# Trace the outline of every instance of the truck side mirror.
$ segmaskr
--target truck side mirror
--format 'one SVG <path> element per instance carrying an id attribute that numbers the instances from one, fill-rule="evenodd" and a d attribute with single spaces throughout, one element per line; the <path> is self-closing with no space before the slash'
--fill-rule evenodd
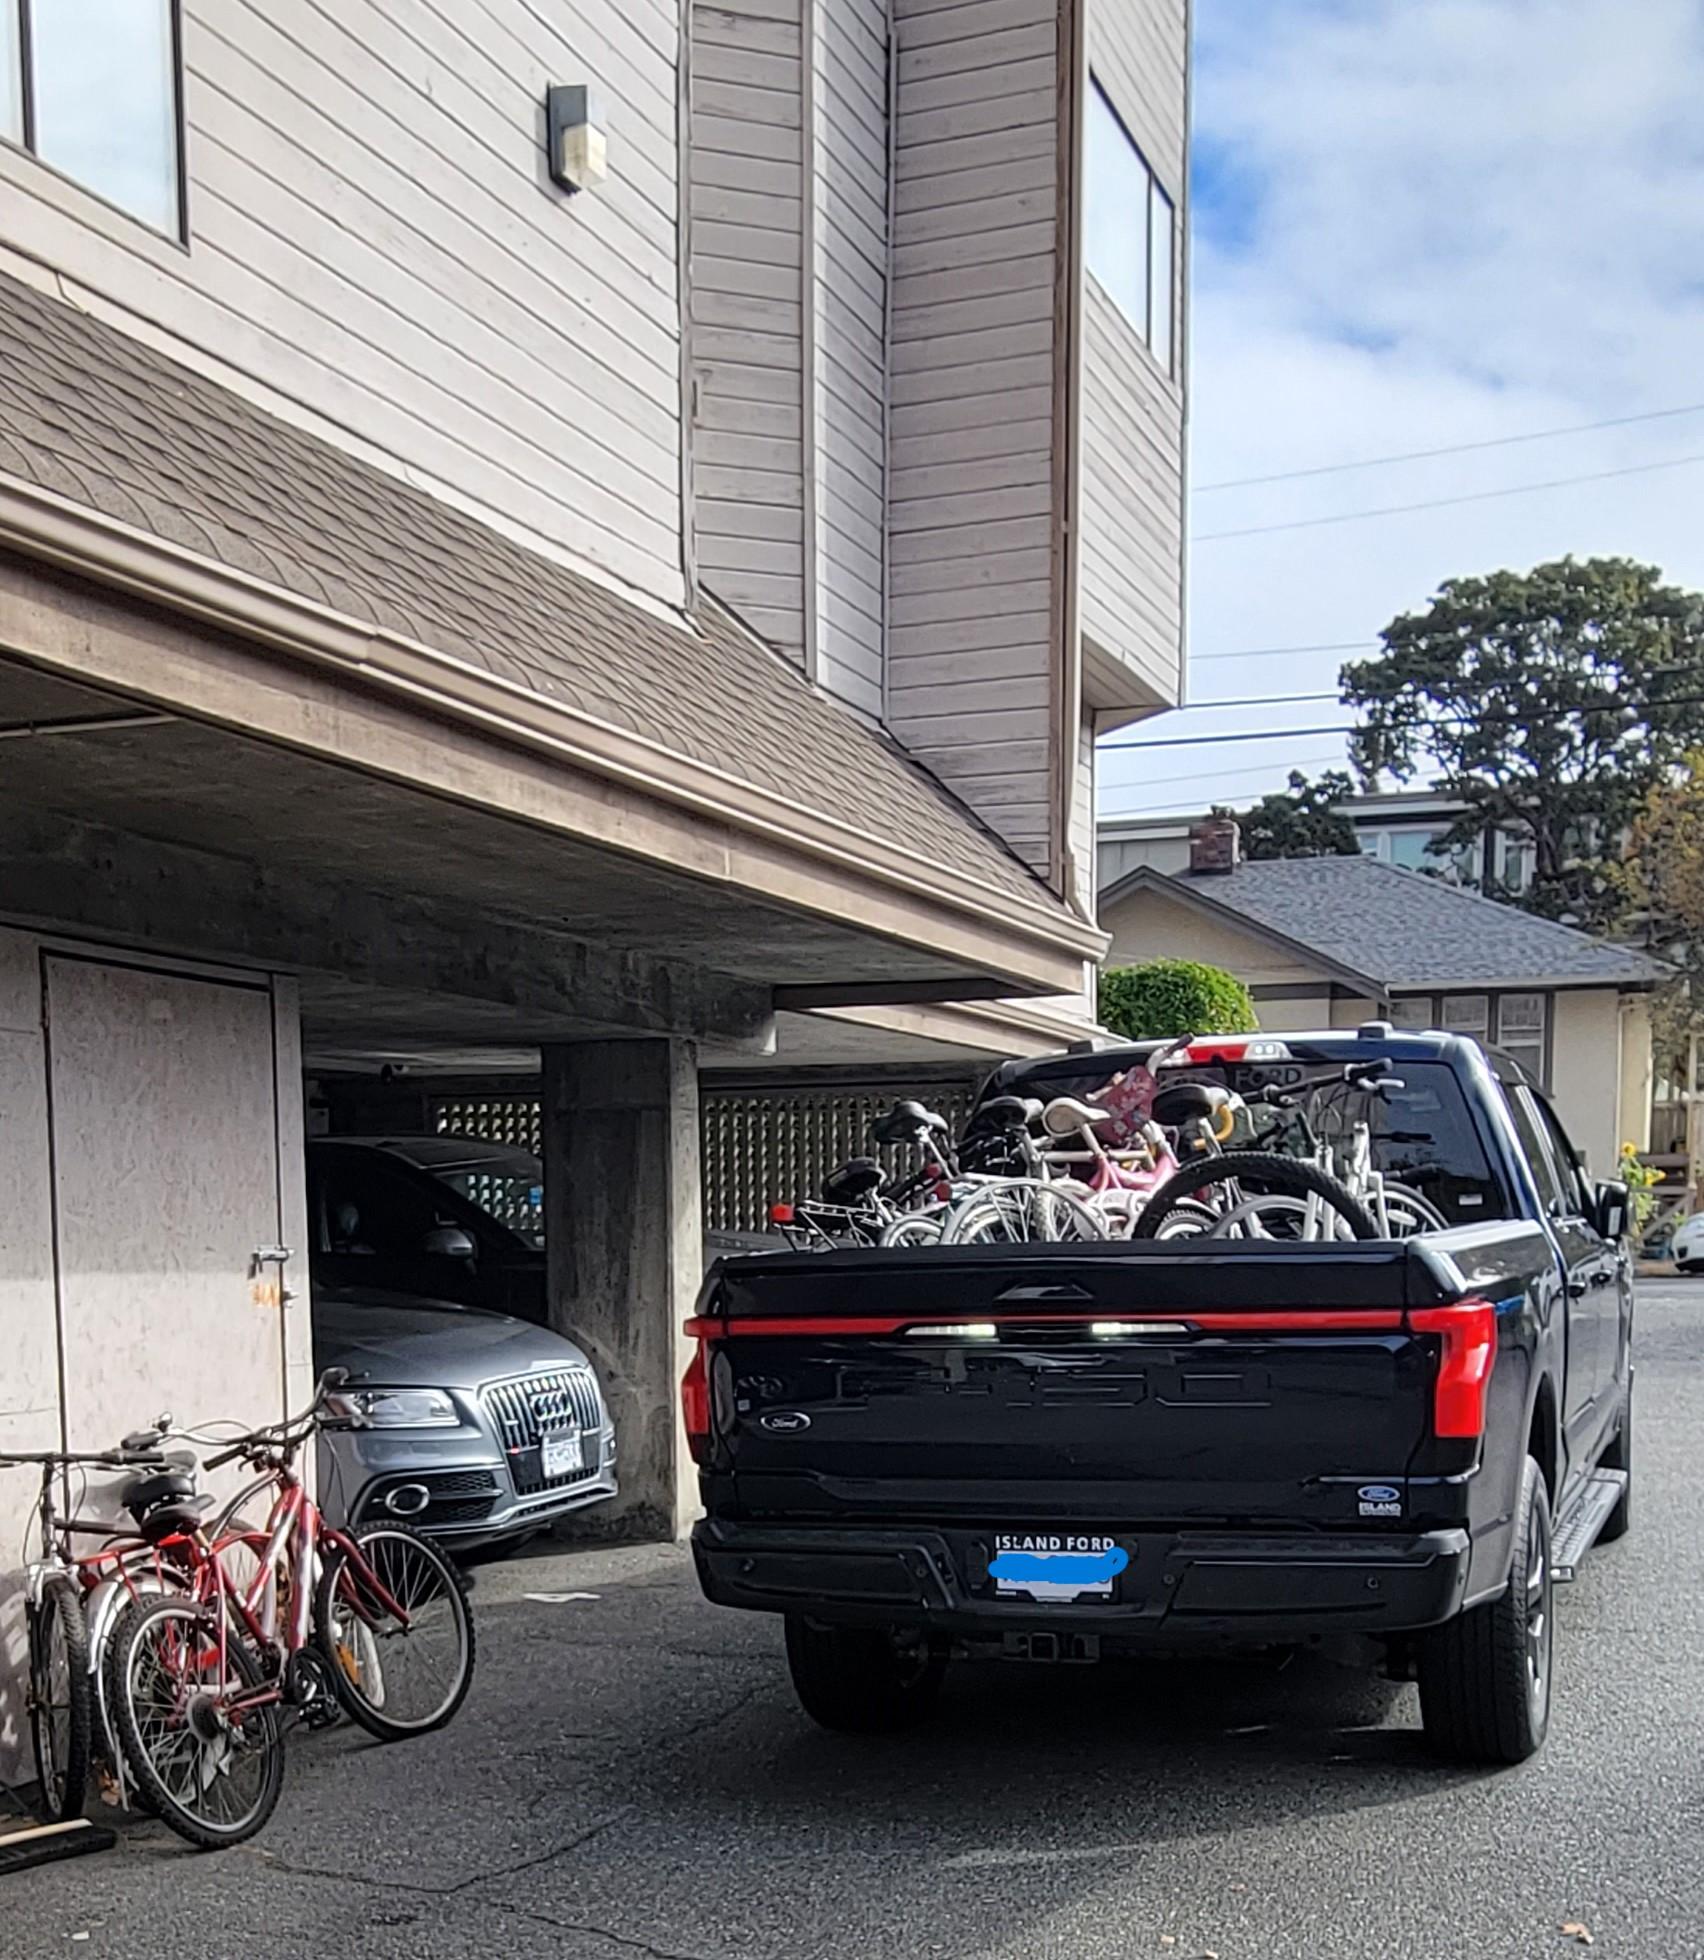
<path id="1" fill-rule="evenodd" d="M 477 1247 L 471 1235 L 459 1226 L 441 1225 L 426 1233 L 420 1249 L 425 1255 L 473 1262 L 477 1256 Z"/>
<path id="2" fill-rule="evenodd" d="M 1632 1215 L 1632 1203 L 1630 1188 L 1620 1181 L 1599 1181 L 1593 1188 L 1594 1223 L 1601 1236 L 1612 1243 L 1619 1242 L 1629 1232 Z"/>

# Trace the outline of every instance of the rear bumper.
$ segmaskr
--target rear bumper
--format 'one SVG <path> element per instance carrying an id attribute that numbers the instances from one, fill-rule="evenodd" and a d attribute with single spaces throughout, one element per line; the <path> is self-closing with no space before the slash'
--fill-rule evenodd
<path id="1" fill-rule="evenodd" d="M 702 1588 L 712 1602 L 747 1609 L 803 1613 L 830 1622 L 903 1625 L 974 1641 L 1046 1629 L 1096 1634 L 1119 1644 L 1169 1646 L 1195 1643 L 1288 1643 L 1329 1636 L 1399 1633 L 1438 1624 L 1460 1611 L 1466 1592 L 1471 1544 L 1463 1529 L 1395 1536 L 1240 1533 L 1231 1531 L 1109 1532 L 1130 1556 L 1110 1598 L 1063 1602 L 998 1597 L 988 1573 L 989 1536 L 973 1529 L 914 1529 L 757 1525 L 706 1518 L 693 1531 L 693 1551 Z"/>

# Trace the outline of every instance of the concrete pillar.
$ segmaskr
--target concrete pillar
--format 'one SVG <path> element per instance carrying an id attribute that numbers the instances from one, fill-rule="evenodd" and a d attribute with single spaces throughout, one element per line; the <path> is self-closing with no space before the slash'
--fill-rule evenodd
<path id="1" fill-rule="evenodd" d="M 696 1512 L 696 1478 L 680 1426 L 678 1386 L 690 1355 L 681 1327 L 695 1305 L 702 1263 L 697 1056 L 693 1045 L 661 1038 L 564 1043 L 543 1050 L 542 1125 L 551 1324 L 583 1346 L 599 1375 L 616 1424 L 620 1496 L 572 1521 L 573 1535 L 632 1541 L 675 1538 Z"/>

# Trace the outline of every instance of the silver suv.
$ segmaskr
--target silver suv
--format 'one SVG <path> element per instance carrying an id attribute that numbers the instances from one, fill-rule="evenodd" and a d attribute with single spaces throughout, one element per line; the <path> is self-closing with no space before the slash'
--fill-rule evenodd
<path id="1" fill-rule="evenodd" d="M 451 1182 L 442 1174 L 431 1138 L 414 1147 L 398 1142 L 309 1144 L 313 1325 L 316 1366 L 347 1368 L 368 1425 L 321 1437 L 321 1499 L 334 1518 L 395 1517 L 461 1549 L 528 1536 L 568 1514 L 616 1493 L 616 1438 L 595 1373 L 582 1350 L 560 1335 L 523 1319 L 467 1304 L 467 1295 L 502 1285 L 524 1307 L 543 1306 L 543 1258 L 538 1242 L 473 1204 L 460 1155 Z M 472 1143 L 463 1155 L 521 1156 Z"/>

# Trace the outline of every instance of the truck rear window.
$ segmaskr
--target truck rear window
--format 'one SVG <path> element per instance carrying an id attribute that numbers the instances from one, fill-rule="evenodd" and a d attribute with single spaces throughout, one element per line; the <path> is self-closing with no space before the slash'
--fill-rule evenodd
<path id="1" fill-rule="evenodd" d="M 1333 1143 L 1347 1143 L 1357 1123 L 1368 1124 L 1374 1167 L 1418 1191 L 1453 1223 L 1472 1223 L 1509 1215 L 1509 1208 L 1488 1159 L 1460 1081 L 1447 1063 L 1404 1059 L 1390 1063 L 1382 1087 L 1376 1089 L 1345 1082 L 1343 1066 L 1299 1061 L 1284 1063 L 1214 1062 L 1161 1070 L 1162 1083 L 1196 1080 L 1221 1084 L 1245 1100 L 1226 1148 L 1279 1148 L 1305 1155 L 1308 1141 L 1295 1113 L 1304 1113 L 1317 1137 Z M 1107 1096 L 1117 1102 L 1114 1078 L 1126 1057 L 1072 1055 L 1051 1064 L 1028 1067 L 996 1092 L 1048 1099 L 1068 1094 L 1093 1103 Z M 1294 1100 L 1294 1111 L 1260 1100 L 1272 1090 Z"/>

